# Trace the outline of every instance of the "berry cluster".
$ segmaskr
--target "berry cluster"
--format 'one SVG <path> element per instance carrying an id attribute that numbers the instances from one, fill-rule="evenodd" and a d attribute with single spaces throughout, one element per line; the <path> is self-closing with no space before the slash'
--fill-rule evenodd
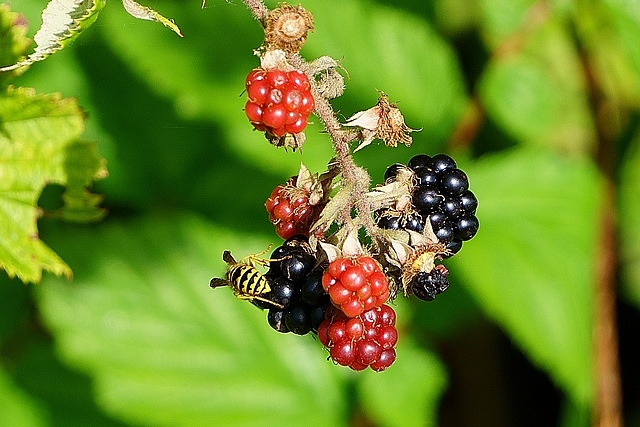
<path id="1" fill-rule="evenodd" d="M 439 242 L 443 243 L 450 254 L 456 253 L 461 249 L 463 241 L 470 240 L 477 232 L 479 223 L 475 214 L 478 202 L 474 194 L 469 189 L 469 182 L 466 174 L 458 168 L 454 160 L 446 154 L 438 154 L 432 157 L 422 154 L 410 159 L 407 166 L 397 163 L 389 167 L 385 173 L 385 182 L 389 183 L 395 180 L 399 170 L 408 166 L 414 173 L 416 186 L 413 190 L 411 208 L 400 212 L 393 209 L 383 209 L 376 212 L 379 227 L 389 229 L 405 229 L 421 232 L 425 226 L 428 219 Z"/>
<path id="2" fill-rule="evenodd" d="M 245 106 L 245 112 L 255 129 L 268 132 L 278 137 L 283 137 L 286 133 L 297 134 L 305 129 L 309 114 L 313 111 L 315 103 L 310 90 L 310 84 L 307 77 L 303 72 L 296 70 L 285 72 L 277 69 L 267 70 L 256 68 L 251 71 L 247 77 L 245 82 L 248 100 Z"/>
<path id="3" fill-rule="evenodd" d="M 317 331 L 319 325 L 324 319 L 324 310 L 329 304 L 329 298 L 322 286 L 322 270 L 317 268 L 317 260 L 310 250 L 305 236 L 293 236 L 271 254 L 270 269 L 265 275 L 272 288 L 266 299 L 282 306 L 282 308 L 276 307 L 272 304 L 258 303 L 260 307 L 269 309 L 267 319 L 272 328 L 281 333 L 291 332 L 300 335 L 304 335 L 311 331 Z"/>
<path id="4" fill-rule="evenodd" d="M 359 316 L 364 312 L 383 305 L 389 297 L 389 291 L 387 279 L 377 262 L 371 257 L 363 256 L 355 259 L 344 257 L 340 257 L 332 261 L 321 279 L 324 290 L 328 293 L 333 304 L 342 310 L 346 316 L 351 318 Z"/>
<path id="5" fill-rule="evenodd" d="M 355 317 L 349 317 L 334 307 L 328 307 L 325 318 L 318 328 L 318 337 L 320 341 L 329 351 L 331 359 L 338 364 L 349 367 L 354 370 L 359 371 L 369 367 L 378 372 L 385 370 L 394 363 L 396 356 L 394 347 L 398 339 L 398 335 L 395 325 L 396 315 L 393 309 L 387 305 L 383 305 L 368 310 Z"/>
<path id="6" fill-rule="evenodd" d="M 269 215 L 269 219 L 275 226 L 277 235 L 284 239 L 287 239 L 297 234 L 308 236 L 310 227 L 317 218 L 318 210 L 309 204 L 309 198 L 305 191 L 290 184 L 286 185 L 280 185 L 275 188 L 265 203 L 265 207 Z"/>

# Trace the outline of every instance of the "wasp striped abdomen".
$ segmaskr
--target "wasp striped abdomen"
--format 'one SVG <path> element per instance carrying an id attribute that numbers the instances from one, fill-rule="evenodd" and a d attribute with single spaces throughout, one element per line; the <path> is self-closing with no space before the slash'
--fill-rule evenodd
<path id="1" fill-rule="evenodd" d="M 270 286 L 265 276 L 260 273 L 255 267 L 243 264 L 237 264 L 228 270 L 228 280 L 236 294 L 252 296 L 258 296 L 270 292 Z"/>

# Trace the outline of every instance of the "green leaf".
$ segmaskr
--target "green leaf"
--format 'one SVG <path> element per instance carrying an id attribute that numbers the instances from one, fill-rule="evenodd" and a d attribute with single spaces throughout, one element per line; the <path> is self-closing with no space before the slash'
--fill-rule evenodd
<path id="1" fill-rule="evenodd" d="M 125 10 L 132 16 L 139 19 L 148 20 L 161 23 L 168 28 L 169 28 L 181 37 L 183 36 L 178 26 L 171 20 L 166 18 L 157 12 L 145 6 L 143 6 L 133 0 L 122 0 Z"/>
<path id="2" fill-rule="evenodd" d="M 21 59 L 31 43 L 31 40 L 26 37 L 28 27 L 25 19 L 21 14 L 12 12 L 9 3 L 2 3 L 0 6 L 0 65 L 11 64 L 17 62 Z M 0 74 L 0 82 L 10 75 L 5 73 Z"/>
<path id="3" fill-rule="evenodd" d="M 237 258 L 265 249 L 267 242 L 215 227 L 190 215 L 148 217 L 122 222 L 107 221 L 88 230 L 64 226 L 51 236 L 54 244 L 74 269 L 74 283 L 53 278 L 37 288 L 37 300 L 45 322 L 56 338 L 60 353 L 67 362 L 93 377 L 99 405 L 111 414 L 131 423 L 174 425 L 303 425 L 308 426 L 345 425 L 345 397 L 341 389 L 340 370 L 328 362 L 319 342 L 311 338 L 280 334 L 272 330 L 266 320 L 266 313 L 247 302 L 236 299 L 229 288 L 211 289 L 208 285 L 211 276 L 223 276 L 225 267 L 221 259 L 222 251 L 228 248 Z"/>
<path id="4" fill-rule="evenodd" d="M 538 151 L 516 150 L 481 158 L 476 164 L 463 166 L 470 178 L 472 189 L 480 202 L 477 214 L 480 222 L 479 232 L 473 240 L 465 243 L 461 253 L 447 262 L 448 268 L 459 273 L 470 292 L 487 312 L 506 330 L 533 362 L 544 368 L 561 388 L 581 407 L 589 407 L 593 393 L 593 356 L 592 333 L 594 262 L 597 232 L 597 211 L 600 187 L 598 170 L 593 164 L 577 159 L 568 159 Z"/>
<path id="5" fill-rule="evenodd" d="M 29 65 L 46 58 L 57 51 L 61 50 L 77 37 L 80 33 L 89 27 L 97 18 L 98 13 L 104 6 L 107 0 L 51 0 L 42 13 L 42 25 L 34 37 L 36 47 L 33 53 L 28 56 L 26 60 L 18 62 L 10 66 L 0 68 L 0 72 L 12 70 Z"/>
<path id="6" fill-rule="evenodd" d="M 434 355 L 418 349 L 415 344 L 401 340 L 398 346 L 398 356 L 396 361 L 389 370 L 379 374 L 369 370 L 359 373 L 360 381 L 356 384 L 360 401 L 368 417 L 375 421 L 375 425 L 404 427 L 437 425 L 437 417 L 439 400 L 447 383 L 445 368 Z"/>
<path id="7" fill-rule="evenodd" d="M 91 379 L 64 366 L 55 353 L 52 342 L 47 338 L 28 335 L 28 345 L 22 344 L 24 349 L 20 353 L 20 359 L 15 361 L 12 367 L 12 376 L 15 383 L 38 403 L 39 412 L 46 412 L 49 426 L 81 427 L 85 426 L 100 427 L 122 427 L 123 424 L 107 416 L 97 408 L 92 391 Z"/>
<path id="8" fill-rule="evenodd" d="M 480 16 L 481 32 L 486 45 L 492 50 L 499 46 L 506 38 L 521 28 L 529 16 L 531 6 L 535 4 L 535 0 L 480 0 Z"/>
<path id="9" fill-rule="evenodd" d="M 0 412 L 0 425 L 16 427 L 31 427 L 47 425 L 44 415 L 35 402 L 27 395 L 13 384 L 11 380 L 1 368 L 0 370 L 0 406 L 2 409 Z"/>
<path id="10" fill-rule="evenodd" d="M 512 51 L 506 51 L 493 56 L 480 81 L 478 91 L 488 114 L 510 134 L 517 139 L 532 145 L 552 147 L 566 152 L 589 153 L 595 145 L 596 135 L 585 82 L 582 76 L 582 66 L 568 30 L 564 28 L 564 22 L 557 16 L 551 16 L 542 26 L 520 37 L 522 46 L 515 44 Z"/>
<path id="11" fill-rule="evenodd" d="M 623 158 L 623 164 L 621 169 L 619 189 L 619 210 L 618 218 L 620 231 L 621 269 L 626 296 L 640 308 L 640 229 L 637 224 L 640 217 L 640 188 L 638 184 L 640 180 L 640 132 L 635 137 L 629 151 Z"/>
<path id="12" fill-rule="evenodd" d="M 340 2 L 339 14 L 334 3 L 318 0 L 308 0 L 303 5 L 314 14 L 315 30 L 310 36 L 302 52 L 309 59 L 326 55 L 344 59 L 341 63 L 349 73 L 345 95 L 356 97 L 361 107 L 354 111 L 344 111 L 343 114 L 348 115 L 375 105 L 378 94 L 375 89 L 384 91 L 392 102 L 397 102 L 410 128 L 422 128 L 421 132 L 412 135 L 416 143 L 430 141 L 441 141 L 448 137 L 461 116 L 466 102 L 463 78 L 453 50 L 432 27 L 426 20 L 391 7 L 385 7 L 373 2 L 352 0 Z"/>
<path id="13" fill-rule="evenodd" d="M 615 0 L 605 0 L 601 1 L 585 1 L 576 3 L 574 18 L 577 32 L 586 51 L 595 78 L 607 98 L 612 99 L 614 104 L 628 105 L 636 109 L 640 107 L 640 45 L 638 41 L 640 37 L 640 17 L 637 6 L 629 3 Z"/>
<path id="14" fill-rule="evenodd" d="M 69 217 L 74 212 L 82 211 L 75 217 L 82 218 L 89 214 L 99 218 L 101 212 L 95 208 L 95 198 L 87 195 L 81 203 L 84 185 L 89 183 L 87 177 L 98 178 L 104 176 L 106 172 L 102 163 L 85 143 L 76 141 L 84 128 L 84 115 L 73 99 L 63 99 L 58 95 L 37 95 L 33 90 L 21 88 L 17 89 L 9 88 L 7 92 L 0 95 L 0 175 L 2 179 L 0 190 L 0 265 L 10 277 L 16 276 L 24 282 L 38 282 L 44 270 L 60 275 L 71 276 L 71 271 L 64 261 L 39 239 L 36 221 L 41 213 L 37 206 L 38 199 L 45 185 L 50 183 L 69 184 Z M 84 209 L 77 208 L 82 202 L 86 205 Z"/>

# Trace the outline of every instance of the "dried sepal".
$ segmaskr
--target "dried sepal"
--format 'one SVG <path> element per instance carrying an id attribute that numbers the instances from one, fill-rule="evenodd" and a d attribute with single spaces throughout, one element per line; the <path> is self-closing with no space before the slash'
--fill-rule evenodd
<path id="1" fill-rule="evenodd" d="M 415 183 L 415 174 L 409 167 L 404 167 L 399 169 L 395 180 L 387 184 L 379 185 L 373 188 L 366 196 L 370 203 L 373 210 L 384 208 L 392 208 L 399 212 L 403 212 L 412 207 L 412 194 Z"/>
<path id="2" fill-rule="evenodd" d="M 411 246 L 412 252 L 402 267 L 401 281 L 404 295 L 407 296 L 411 293 L 410 290 L 412 282 L 416 275 L 421 272 L 430 273 L 436 266 L 435 261 L 441 259 L 447 252 L 445 245 L 441 243 L 432 243 L 427 245 Z"/>
<path id="3" fill-rule="evenodd" d="M 316 87 L 321 96 L 327 99 L 332 99 L 341 96 L 345 90 L 344 77 L 337 71 L 340 69 L 346 73 L 346 70 L 334 59 L 328 56 L 323 56 L 307 64 L 305 69 L 308 74 L 316 77 Z"/>
<path id="4" fill-rule="evenodd" d="M 412 139 L 410 133 L 419 130 L 409 128 L 405 123 L 404 117 L 395 103 L 389 103 L 388 97 L 385 93 L 380 92 L 378 103 L 373 107 L 367 110 L 356 113 L 347 120 L 344 126 L 356 126 L 362 128 L 362 136 L 360 145 L 353 151 L 356 151 L 371 143 L 375 138 L 383 140 L 386 146 L 396 147 L 398 143 L 402 143 L 409 147 L 412 143 Z"/>
<path id="5" fill-rule="evenodd" d="M 326 259 L 329 263 L 342 256 L 342 251 L 335 245 L 330 243 L 324 242 L 317 240 L 313 240 L 313 241 L 318 244 L 326 256 Z M 310 242 L 312 241 L 313 237 L 310 237 Z"/>
<path id="6" fill-rule="evenodd" d="M 313 31 L 314 26 L 313 21 L 313 15 L 300 5 L 294 6 L 285 3 L 281 3 L 278 7 L 270 11 L 267 16 L 264 23 L 265 39 L 264 44 L 266 50 L 278 49 L 284 51 L 289 56 L 298 53 L 305 42 L 309 31 Z"/>
<path id="7" fill-rule="evenodd" d="M 364 255 L 365 253 L 364 249 L 361 244 L 359 239 L 358 228 L 354 226 L 347 234 L 343 241 L 341 245 L 342 255 L 346 257 L 357 258 Z"/>
<path id="8" fill-rule="evenodd" d="M 409 233 L 411 240 L 411 244 L 414 246 L 425 246 L 433 244 L 439 243 L 439 241 L 433 230 L 429 217 L 427 217 L 423 231 L 420 233 L 409 231 Z"/>
<path id="9" fill-rule="evenodd" d="M 271 70 L 276 69 L 284 71 L 289 71 L 294 68 L 289 64 L 287 60 L 286 54 L 283 50 L 275 49 L 272 50 L 262 51 L 256 50 L 258 51 L 253 52 L 260 57 L 261 68 L 267 70 Z"/>
<path id="10" fill-rule="evenodd" d="M 336 194 L 331 198 L 323 209 L 318 220 L 316 222 L 312 227 L 310 233 L 319 237 L 323 235 L 327 232 L 332 224 L 337 221 L 347 205 L 350 201 L 351 191 L 353 187 L 351 184 L 347 184 L 338 190 Z"/>
<path id="11" fill-rule="evenodd" d="M 299 188 L 304 190 L 309 200 L 309 205 L 314 206 L 328 202 L 332 181 L 338 172 L 335 167 L 331 170 L 327 171 L 320 175 L 311 173 L 307 167 L 302 162 L 298 174 L 295 178 L 295 187 Z"/>

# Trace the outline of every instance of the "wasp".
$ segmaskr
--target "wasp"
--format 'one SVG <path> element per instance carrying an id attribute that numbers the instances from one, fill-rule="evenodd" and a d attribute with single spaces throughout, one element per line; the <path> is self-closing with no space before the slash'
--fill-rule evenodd
<path id="1" fill-rule="evenodd" d="M 232 288 L 235 296 L 239 299 L 247 300 L 251 301 L 256 300 L 268 303 L 281 309 L 284 306 L 264 297 L 271 292 L 271 287 L 267 279 L 253 264 L 267 265 L 272 260 L 260 258 L 260 256 L 267 252 L 269 248 L 263 252 L 244 257 L 238 263 L 233 257 L 229 251 L 224 251 L 223 255 L 223 259 L 228 265 L 226 274 L 226 278 L 213 278 L 210 282 L 210 287 L 214 288 L 222 286 L 228 286 Z"/>

